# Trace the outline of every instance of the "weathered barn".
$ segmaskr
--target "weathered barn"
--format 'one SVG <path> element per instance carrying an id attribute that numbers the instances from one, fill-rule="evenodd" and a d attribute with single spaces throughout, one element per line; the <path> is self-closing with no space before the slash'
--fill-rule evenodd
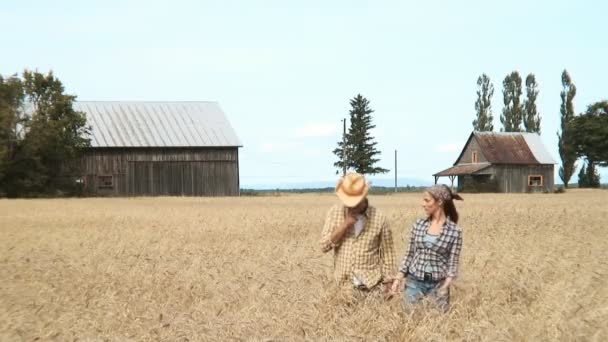
<path id="1" fill-rule="evenodd" d="M 75 109 L 86 113 L 88 124 L 92 127 L 91 147 L 85 151 L 82 163 L 84 187 L 91 193 L 122 196 L 158 195 L 177 196 L 230 196 L 239 195 L 239 149 L 242 145 L 229 122 L 217 103 L 213 102 L 76 102 Z"/>
<path id="2" fill-rule="evenodd" d="M 556 163 L 544 146 L 538 134 L 534 133 L 509 133 L 473 132 L 469 137 L 460 155 L 452 167 L 437 173 L 433 175 L 437 184 L 438 177 L 450 177 L 453 186 L 454 179 L 458 176 L 458 191 L 535 192 L 554 191 L 554 167 Z"/>

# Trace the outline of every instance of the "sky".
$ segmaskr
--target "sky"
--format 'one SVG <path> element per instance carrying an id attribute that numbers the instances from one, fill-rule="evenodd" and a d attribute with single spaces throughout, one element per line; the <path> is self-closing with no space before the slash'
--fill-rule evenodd
<path id="1" fill-rule="evenodd" d="M 451 167 L 471 132 L 478 75 L 487 73 L 495 88 L 492 104 L 495 130 L 499 130 L 502 107 L 502 79 L 515 69 L 524 77 L 534 72 L 540 89 L 537 105 L 542 118 L 542 139 L 554 159 L 559 162 L 556 133 L 559 129 L 561 74 L 567 68 L 578 91 L 574 100 L 575 112 L 583 112 L 589 104 L 608 98 L 608 28 L 605 17 L 608 7 L 607 1 L 336 1 L 180 1 L 114 1 L 47 1 L 17 0 L 0 2 L 0 37 L 1 55 L 0 74 L 7 76 L 26 69 L 52 72 L 64 83 L 66 91 L 85 101 L 217 101 L 227 115 L 244 146 L 240 151 L 241 186 L 253 187 L 335 180 L 333 148 L 341 137 L 342 119 L 348 116 L 349 100 L 360 93 L 370 100 L 382 167 L 393 170 L 395 149 L 398 153 L 398 177 L 432 182 L 432 173 Z M 608 181 L 608 169 L 599 169 L 603 182 Z M 379 177 L 393 178 L 393 173 Z"/>

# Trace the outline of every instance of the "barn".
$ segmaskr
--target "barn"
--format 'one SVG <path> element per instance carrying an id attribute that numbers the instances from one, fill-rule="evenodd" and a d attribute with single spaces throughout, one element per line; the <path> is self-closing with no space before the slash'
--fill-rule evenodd
<path id="1" fill-rule="evenodd" d="M 488 191 L 518 193 L 531 192 L 550 192 L 554 190 L 554 168 L 556 163 L 543 144 L 538 133 L 512 133 L 472 132 L 453 166 L 433 175 L 436 183 L 440 177 L 449 177 L 453 185 L 455 178 L 458 177 L 458 191 Z"/>
<path id="2" fill-rule="evenodd" d="M 226 116 L 216 102 L 91 102 L 76 102 L 74 108 L 85 113 L 91 129 L 91 147 L 85 150 L 81 161 L 82 181 L 87 192 L 100 195 L 131 196 L 239 196 L 239 149 L 242 145 Z"/>

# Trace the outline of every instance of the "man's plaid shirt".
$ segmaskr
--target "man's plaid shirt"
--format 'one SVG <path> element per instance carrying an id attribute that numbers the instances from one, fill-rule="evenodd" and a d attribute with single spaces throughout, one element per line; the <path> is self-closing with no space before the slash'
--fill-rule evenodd
<path id="1" fill-rule="evenodd" d="M 424 241 L 424 237 L 427 233 L 430 223 L 429 219 L 420 219 L 413 225 L 411 234 L 409 252 L 404 257 L 399 270 L 406 275 L 410 274 L 420 279 L 424 279 L 425 267 L 430 266 L 433 281 L 438 281 L 448 277 L 456 277 L 458 274 L 459 259 L 462 246 L 462 232 L 458 226 L 448 218 L 444 225 L 441 233 L 436 242 L 428 247 Z"/>
<path id="2" fill-rule="evenodd" d="M 342 205 L 336 205 L 329 210 L 322 232 L 320 243 L 323 253 L 333 250 L 334 258 L 334 272 L 335 280 L 340 284 L 352 281 L 354 273 L 367 288 L 371 288 L 383 280 L 393 276 L 395 268 L 395 255 L 392 234 L 386 217 L 372 206 L 368 206 L 365 216 L 368 218 L 366 224 L 359 236 L 355 235 L 354 229 L 349 229 L 337 244 L 333 244 L 330 240 L 332 232 L 343 223 L 348 209 Z"/>

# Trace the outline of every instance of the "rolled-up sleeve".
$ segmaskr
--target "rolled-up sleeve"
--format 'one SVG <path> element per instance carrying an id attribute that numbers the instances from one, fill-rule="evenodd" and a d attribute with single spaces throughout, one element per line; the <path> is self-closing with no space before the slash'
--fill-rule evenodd
<path id="1" fill-rule="evenodd" d="M 336 220 L 336 213 L 337 207 L 332 207 L 327 213 L 324 225 L 322 231 L 320 242 L 321 252 L 325 253 L 338 246 L 331 241 L 331 235 L 335 229 L 337 223 Z"/>
<path id="2" fill-rule="evenodd" d="M 402 273 L 407 274 L 408 272 L 409 267 L 410 267 L 414 257 L 416 245 L 415 242 L 415 236 L 418 223 L 417 221 L 412 227 L 410 237 L 409 248 L 408 253 L 404 255 L 399 271 Z"/>
<path id="3" fill-rule="evenodd" d="M 456 278 L 458 275 L 458 271 L 460 255 L 462 247 L 462 230 L 456 230 L 456 235 L 454 243 L 452 245 L 450 252 L 449 259 L 447 276 L 449 277 Z"/>

